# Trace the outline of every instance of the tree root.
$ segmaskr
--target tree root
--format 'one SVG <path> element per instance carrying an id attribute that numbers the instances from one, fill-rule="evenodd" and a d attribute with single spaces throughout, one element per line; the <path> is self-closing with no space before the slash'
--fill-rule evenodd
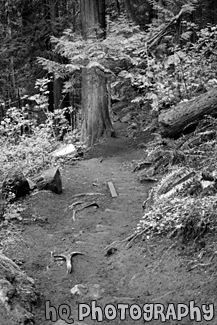
<path id="1" fill-rule="evenodd" d="M 188 268 L 188 272 L 191 271 L 200 266 L 203 267 L 212 265 L 212 263 L 211 263 L 213 259 L 217 254 L 217 251 L 215 252 L 214 253 L 210 258 L 208 262 L 209 263 L 199 263 L 195 265 L 189 269 Z"/>
<path id="2" fill-rule="evenodd" d="M 67 271 L 67 273 L 72 273 L 72 257 L 78 255 L 85 255 L 85 254 L 80 252 L 74 251 L 76 252 L 72 252 L 67 255 L 62 254 L 58 254 L 51 252 L 51 256 L 55 259 L 59 259 L 63 260 L 62 259 L 66 261 Z"/>
<path id="3" fill-rule="evenodd" d="M 73 211 L 72 220 L 75 221 L 76 213 L 77 212 L 89 207 L 93 206 L 97 206 L 95 207 L 99 208 L 99 205 L 94 201 L 95 202 L 88 203 L 81 207 L 77 209 L 74 209 Z M 77 204 L 81 204 L 79 203 L 81 202 L 77 203 Z"/>

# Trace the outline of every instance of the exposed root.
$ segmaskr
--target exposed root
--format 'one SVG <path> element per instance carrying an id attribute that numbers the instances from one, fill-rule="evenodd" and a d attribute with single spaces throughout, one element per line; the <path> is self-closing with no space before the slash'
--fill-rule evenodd
<path id="1" fill-rule="evenodd" d="M 208 262 L 209 263 L 199 263 L 195 265 L 189 269 L 187 270 L 190 271 L 191 271 L 198 267 L 204 267 L 209 266 L 213 264 L 212 261 L 217 254 L 217 251 L 215 252 L 214 253 L 210 258 Z"/>
<path id="2" fill-rule="evenodd" d="M 62 259 L 66 261 L 67 271 L 67 273 L 72 273 L 72 257 L 78 255 L 84 255 L 84 253 L 79 252 L 75 251 L 77 252 L 72 252 L 66 255 L 64 254 L 59 254 L 51 252 L 51 256 L 55 259 Z"/>
<path id="3" fill-rule="evenodd" d="M 115 241 L 110 244 L 103 249 L 103 250 L 107 250 L 111 247 L 117 244 L 121 244 L 120 245 L 126 242 L 131 240 L 135 235 L 136 234 L 131 234 L 130 236 L 124 239 L 119 241 Z"/>
<path id="4" fill-rule="evenodd" d="M 98 208 L 99 208 L 99 206 L 95 201 L 93 202 L 88 203 L 83 206 L 80 207 L 80 208 L 73 210 L 72 220 L 75 221 L 76 213 L 77 212 L 89 207 L 94 206 Z M 80 202 L 79 203 L 80 205 Z"/>

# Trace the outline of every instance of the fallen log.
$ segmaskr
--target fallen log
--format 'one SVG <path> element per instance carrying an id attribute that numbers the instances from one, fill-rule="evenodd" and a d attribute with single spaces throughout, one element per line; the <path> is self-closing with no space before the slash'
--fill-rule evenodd
<path id="1" fill-rule="evenodd" d="M 186 102 L 182 102 L 173 108 L 169 110 L 163 111 L 159 114 L 158 120 L 160 133 L 164 137 L 174 137 L 182 133 L 183 129 L 190 123 L 198 121 L 202 119 L 204 115 L 217 116 L 217 89 L 214 89 L 193 99 Z"/>

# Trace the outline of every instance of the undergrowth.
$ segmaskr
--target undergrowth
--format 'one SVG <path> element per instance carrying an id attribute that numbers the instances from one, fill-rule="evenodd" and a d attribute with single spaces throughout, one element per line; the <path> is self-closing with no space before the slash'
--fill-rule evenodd
<path id="1" fill-rule="evenodd" d="M 162 165 L 163 168 L 157 170 L 155 175 L 159 180 L 156 186 L 153 187 L 147 200 L 143 203 L 144 215 L 139 222 L 136 229 L 136 233 L 140 234 L 144 233 L 149 236 L 156 235 L 166 235 L 170 237 L 179 237 L 185 244 L 189 243 L 196 242 L 203 238 L 205 234 L 214 232 L 217 228 L 217 185 L 216 181 L 217 177 L 217 144 L 216 119 L 207 116 L 199 125 L 193 134 L 184 136 L 177 140 L 169 140 L 165 147 L 165 142 L 157 140 L 149 144 L 148 151 L 152 156 L 157 157 L 169 151 L 176 152 L 177 148 L 185 157 L 185 161 L 172 165 Z M 212 132 L 212 140 L 209 139 Z M 153 165 L 157 164 L 154 160 Z M 149 169 L 153 169 L 152 165 Z"/>
<path id="2" fill-rule="evenodd" d="M 0 128 L 0 178 L 1 186 L 5 179 L 15 170 L 19 170 L 28 179 L 37 174 L 41 171 L 50 167 L 51 166 L 62 166 L 65 161 L 63 157 L 55 157 L 51 154 L 54 150 L 67 142 L 72 142 L 76 140 L 77 136 L 76 132 L 67 133 L 65 142 L 59 142 L 54 133 L 54 124 L 50 117 L 43 124 L 37 125 L 31 120 L 26 119 L 24 113 L 16 108 L 13 108 L 7 111 L 7 116 L 2 120 Z M 2 227 L 7 225 L 14 220 L 21 221 L 22 219 L 21 215 L 22 209 L 18 201 L 11 204 L 10 199 L 3 198 L 1 194 L 0 199 L 0 223 Z M 26 132 L 22 131 L 26 128 Z"/>

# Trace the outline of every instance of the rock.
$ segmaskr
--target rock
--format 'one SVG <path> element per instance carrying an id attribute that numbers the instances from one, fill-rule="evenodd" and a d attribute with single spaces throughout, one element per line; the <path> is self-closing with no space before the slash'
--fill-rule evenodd
<path id="1" fill-rule="evenodd" d="M 42 173 L 35 177 L 34 178 L 34 182 L 35 182 L 38 189 L 41 190 L 49 190 L 57 194 L 63 193 L 62 192 L 62 182 L 60 172 L 58 168 L 56 167 L 54 167 L 47 170 L 42 172 Z"/>
<path id="2" fill-rule="evenodd" d="M 10 170 L 4 181 L 2 185 L 2 194 L 3 198 L 7 198 L 9 197 L 12 199 L 19 198 L 24 196 L 27 194 L 29 194 L 30 190 L 29 184 L 26 178 L 19 168 L 14 170 Z"/>
<path id="3" fill-rule="evenodd" d="M 75 146 L 72 144 L 68 144 L 64 146 L 62 146 L 62 147 L 58 149 L 53 152 L 52 151 L 52 156 L 56 157 L 60 157 L 65 156 L 69 154 L 73 154 L 75 155 L 77 154 L 77 150 Z"/>
<path id="4" fill-rule="evenodd" d="M 104 289 L 101 288 L 99 284 L 91 284 L 85 285 L 79 284 L 77 285 L 76 285 L 70 290 L 71 294 L 76 295 L 78 295 L 89 299 L 96 300 L 101 299 L 104 292 Z"/>
<path id="5" fill-rule="evenodd" d="M 75 285 L 70 291 L 72 295 L 79 295 L 79 296 L 83 294 L 86 294 L 88 291 L 88 289 L 86 288 L 87 287 L 81 284 L 77 284 L 79 285 Z"/>

